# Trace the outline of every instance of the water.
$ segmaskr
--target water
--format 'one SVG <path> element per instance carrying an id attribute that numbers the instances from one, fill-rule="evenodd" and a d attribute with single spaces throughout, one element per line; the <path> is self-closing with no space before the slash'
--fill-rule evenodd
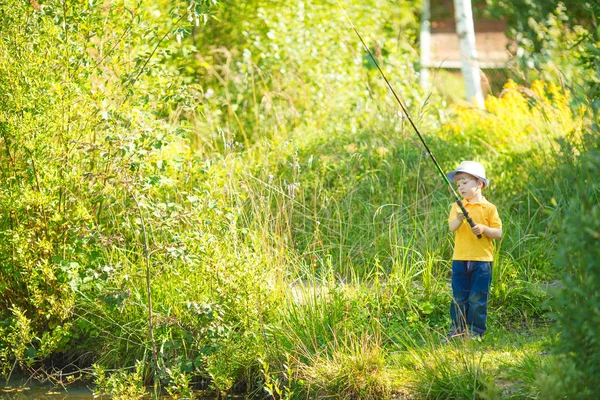
<path id="1" fill-rule="evenodd" d="M 94 399 L 92 391 L 85 387 L 81 386 L 74 387 L 70 386 L 66 389 L 62 388 L 55 388 L 36 386 L 14 387 L 6 386 L 4 387 L 0 385 L 0 400 L 34 400 L 87 400 Z"/>
<path id="2" fill-rule="evenodd" d="M 92 389 L 84 383 L 80 382 L 73 383 L 66 387 L 57 386 L 57 387 L 47 384 L 41 384 L 25 377 L 13 378 L 9 383 L 0 379 L 0 400 L 88 400 L 109 399 L 109 397 L 94 397 Z M 209 394 L 198 394 L 200 400 L 214 400 L 216 396 Z M 225 398 L 233 400 L 240 400 L 248 397 L 243 396 L 233 396 L 229 395 Z M 163 399 L 174 399 L 166 394 L 160 397 Z"/>
<path id="3" fill-rule="evenodd" d="M 0 382 L 0 400 L 82 400 L 101 399 L 104 397 L 94 397 L 92 390 L 82 385 L 71 385 L 67 388 L 43 386 L 37 386 L 34 384 L 30 386 L 4 386 Z M 228 396 L 227 399 L 238 400 L 248 398 L 243 396 Z M 214 400 L 215 396 L 200 396 L 199 399 L 204 400 Z M 172 399 L 172 397 L 164 396 L 163 399 Z"/>

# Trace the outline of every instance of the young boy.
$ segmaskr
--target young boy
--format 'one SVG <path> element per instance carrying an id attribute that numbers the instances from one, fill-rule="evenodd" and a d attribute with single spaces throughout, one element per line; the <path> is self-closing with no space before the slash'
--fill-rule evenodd
<path id="1" fill-rule="evenodd" d="M 457 204 L 453 203 L 448 220 L 450 231 L 456 232 L 454 250 L 452 262 L 452 284 L 453 300 L 451 304 L 451 311 L 452 325 L 446 340 L 467 334 L 471 337 L 481 337 L 486 331 L 487 306 L 492 274 L 492 266 L 494 251 L 492 240 L 502 238 L 502 225 L 496 206 L 486 200 L 482 195 L 481 191 L 487 187 L 489 182 L 486 178 L 484 166 L 474 161 L 463 161 L 457 169 L 447 174 L 448 178 L 454 182 L 463 198 L 463 205 L 476 225 L 472 229 Z M 483 235 L 480 240 L 477 235 Z"/>

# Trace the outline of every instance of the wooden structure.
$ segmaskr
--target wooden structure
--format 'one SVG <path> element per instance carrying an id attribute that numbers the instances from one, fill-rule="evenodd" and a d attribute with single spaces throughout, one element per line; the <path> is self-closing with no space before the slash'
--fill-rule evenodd
<path id="1" fill-rule="evenodd" d="M 428 85 L 429 69 L 441 69 L 455 72 L 461 68 L 461 54 L 454 16 L 454 0 L 424 0 L 423 21 L 429 21 L 421 27 L 421 65 L 423 69 L 422 80 L 422 85 Z M 507 28 L 506 21 L 481 18 L 482 9 L 474 9 L 473 14 L 477 59 L 480 70 L 500 70 L 505 69 L 510 58 L 510 42 L 505 33 Z M 485 91 L 489 92 L 490 82 L 484 82 Z"/>

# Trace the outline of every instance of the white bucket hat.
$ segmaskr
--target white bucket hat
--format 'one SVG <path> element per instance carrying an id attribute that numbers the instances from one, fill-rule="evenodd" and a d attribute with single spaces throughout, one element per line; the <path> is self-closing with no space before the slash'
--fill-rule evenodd
<path id="1" fill-rule="evenodd" d="M 446 175 L 450 181 L 453 181 L 456 173 L 461 172 L 467 173 L 479 179 L 484 183 L 483 188 L 485 188 L 489 185 L 489 181 L 486 178 L 485 169 L 480 163 L 473 161 L 464 161 L 460 163 L 457 169 L 450 172 Z"/>

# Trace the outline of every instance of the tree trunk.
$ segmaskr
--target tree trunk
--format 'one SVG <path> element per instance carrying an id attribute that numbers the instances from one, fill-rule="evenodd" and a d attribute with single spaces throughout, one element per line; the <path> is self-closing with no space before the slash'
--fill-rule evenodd
<path id="1" fill-rule="evenodd" d="M 430 11 L 430 0 L 423 0 L 421 24 L 420 29 L 420 61 L 421 65 L 420 76 L 420 82 L 422 87 L 425 91 L 429 90 L 430 84 L 430 73 L 429 69 L 431 65 L 431 51 L 430 47 L 431 37 L 430 20 L 431 16 Z"/>
<path id="2" fill-rule="evenodd" d="M 479 108 L 484 108 L 483 93 L 482 93 L 480 72 L 476 47 L 474 27 L 471 3 L 471 0 L 454 0 L 456 29 L 459 40 L 461 55 L 461 67 L 462 73 L 465 83 L 467 99 Z"/>

